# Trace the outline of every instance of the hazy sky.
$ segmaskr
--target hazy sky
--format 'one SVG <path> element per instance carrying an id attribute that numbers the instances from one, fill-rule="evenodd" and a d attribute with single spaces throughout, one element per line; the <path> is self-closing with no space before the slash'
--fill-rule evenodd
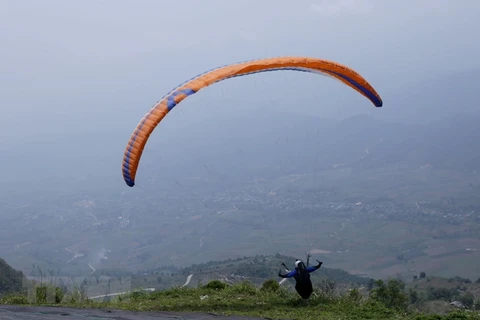
<path id="1" fill-rule="evenodd" d="M 37 139 L 58 134 L 123 130 L 122 141 L 127 139 L 137 123 L 150 107 L 168 91 L 186 79 L 215 66 L 249 59 L 285 55 L 303 55 L 331 59 L 349 65 L 366 77 L 383 97 L 387 110 L 390 95 L 398 92 L 405 85 L 451 71 L 479 67 L 480 46 L 475 33 L 479 29 L 480 0 L 415 0 L 405 1 L 365 0 L 154 0 L 107 1 L 95 0 L 0 0 L 0 103 L 2 114 L 0 118 L 0 142 Z M 289 72 L 277 72 L 231 80 L 217 84 L 185 100 L 170 121 L 191 121 L 199 117 L 213 116 L 219 111 L 243 113 L 260 108 L 267 108 L 308 113 L 326 117 L 345 117 L 358 112 L 376 112 L 370 102 L 352 90 L 328 78 Z"/>

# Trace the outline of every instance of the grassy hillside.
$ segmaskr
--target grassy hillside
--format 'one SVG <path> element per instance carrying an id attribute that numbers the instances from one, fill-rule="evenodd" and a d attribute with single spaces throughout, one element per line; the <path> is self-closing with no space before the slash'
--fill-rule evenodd
<path id="1" fill-rule="evenodd" d="M 246 280 L 256 285 L 261 285 L 265 280 L 278 278 L 277 274 L 281 267 L 281 263 L 284 262 L 292 268 L 296 258 L 278 254 L 274 256 L 259 255 L 254 257 L 241 257 L 234 259 L 230 259 L 223 261 L 211 261 L 182 268 L 171 266 L 160 267 L 152 270 L 143 270 L 137 274 L 132 276 L 132 287 L 167 289 L 176 286 L 196 287 L 213 280 L 221 280 L 231 284 Z M 373 279 L 350 274 L 344 270 L 326 267 L 322 267 L 320 270 L 316 271 L 312 281 L 321 286 L 325 286 L 334 283 L 340 288 L 349 288 L 353 286 L 367 286 Z M 289 281 L 282 285 L 291 289 L 293 282 Z M 317 263 L 312 257 L 312 263 Z M 186 284 L 187 279 L 190 281 Z"/>
<path id="2" fill-rule="evenodd" d="M 445 303 L 439 303 L 443 308 L 441 313 L 425 312 L 411 307 L 411 299 L 404 291 L 401 284 L 393 280 L 386 283 L 378 282 L 374 288 L 369 292 L 359 289 L 354 289 L 342 294 L 337 294 L 316 289 L 311 298 L 307 301 L 300 299 L 297 294 L 279 286 L 276 281 L 266 281 L 260 286 L 256 286 L 250 282 L 243 281 L 232 285 L 216 280 L 195 288 L 176 288 L 150 293 L 139 291 L 119 296 L 112 300 L 100 302 L 83 298 L 79 295 L 66 295 L 62 301 L 55 303 L 47 299 L 30 301 L 25 297 L 13 296 L 0 300 L 0 303 L 34 305 L 58 305 L 67 307 L 88 308 L 112 308 L 143 311 L 207 312 L 216 314 L 253 316 L 272 319 L 409 319 L 424 320 L 463 319 L 467 320 L 480 319 L 480 314 L 473 309 L 456 308 Z"/>
<path id="3" fill-rule="evenodd" d="M 384 281 L 352 275 L 342 270 L 323 267 L 311 275 L 315 290 L 309 301 L 304 301 L 295 293 L 293 278 L 282 283 L 276 274 L 281 261 L 291 264 L 293 257 L 277 255 L 269 256 L 241 257 L 224 261 L 212 261 L 183 268 L 165 266 L 152 270 L 145 270 L 136 275 L 123 273 L 76 278 L 74 286 L 68 286 L 65 279 L 47 276 L 30 287 L 28 293 L 9 294 L 0 299 L 0 303 L 30 305 L 52 305 L 82 308 L 116 308 L 140 311 L 190 311 L 257 316 L 273 319 L 435 319 L 480 319 L 477 307 L 480 303 L 480 279 L 473 281 L 461 277 L 443 278 L 430 276 L 422 272 L 407 282 L 393 278 Z"/>
<path id="4" fill-rule="evenodd" d="M 21 292 L 25 283 L 25 278 L 22 272 L 14 269 L 6 263 L 7 262 L 0 257 L 0 297 L 6 295 L 13 293 Z"/>

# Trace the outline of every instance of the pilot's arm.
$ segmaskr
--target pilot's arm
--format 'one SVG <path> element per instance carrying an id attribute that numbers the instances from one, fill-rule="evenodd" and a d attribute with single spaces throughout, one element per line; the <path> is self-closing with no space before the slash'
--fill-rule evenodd
<path id="1" fill-rule="evenodd" d="M 291 271 L 286 274 L 282 275 L 281 272 L 281 270 L 279 270 L 278 276 L 282 277 L 283 278 L 289 278 L 293 277 L 297 274 L 296 269 L 295 269 Z"/>
<path id="2" fill-rule="evenodd" d="M 306 271 L 309 273 L 310 273 L 320 268 L 323 263 L 324 262 L 321 262 L 317 260 L 318 264 L 315 266 L 313 266 L 307 267 Z"/>

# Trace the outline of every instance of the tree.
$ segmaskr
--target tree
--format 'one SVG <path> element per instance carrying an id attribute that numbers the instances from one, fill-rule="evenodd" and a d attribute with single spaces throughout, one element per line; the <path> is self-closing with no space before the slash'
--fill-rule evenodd
<path id="1" fill-rule="evenodd" d="M 427 290 L 427 296 L 429 300 L 436 300 L 440 299 L 448 301 L 453 299 L 457 293 L 457 289 L 453 288 L 440 288 L 428 287 Z"/>
<path id="2" fill-rule="evenodd" d="M 417 303 L 419 300 L 418 292 L 416 290 L 410 289 L 409 288 L 409 293 L 410 303 L 413 304 Z"/>
<path id="3" fill-rule="evenodd" d="M 426 277 L 426 273 L 424 272 L 420 272 L 420 278 L 425 278 Z"/>
<path id="4" fill-rule="evenodd" d="M 381 280 L 377 280 L 375 283 L 375 287 L 370 293 L 370 298 L 374 300 L 383 303 L 386 307 L 402 310 L 406 310 L 409 300 L 409 296 L 404 292 L 405 284 L 401 280 L 395 279 L 390 279 L 386 284 Z"/>
<path id="5" fill-rule="evenodd" d="M 458 298 L 458 302 L 459 300 L 465 307 L 470 308 L 473 306 L 475 299 L 472 293 L 470 292 L 465 292 Z"/>
<path id="6" fill-rule="evenodd" d="M 21 292 L 23 283 L 26 279 L 23 273 L 14 269 L 9 265 L 4 260 L 0 258 L 0 295 Z"/>
<path id="7" fill-rule="evenodd" d="M 262 284 L 261 291 L 274 292 L 278 291 L 280 288 L 280 286 L 277 281 L 273 280 L 274 279 L 270 279 L 268 280 L 267 280 Z"/>
<path id="8" fill-rule="evenodd" d="M 209 282 L 204 286 L 203 287 L 207 289 L 220 290 L 222 290 L 226 288 L 227 286 L 227 284 L 219 280 L 213 280 Z"/>
<path id="9" fill-rule="evenodd" d="M 367 286 L 368 290 L 372 290 L 373 289 L 375 285 L 375 281 L 374 279 L 370 279 L 367 284 Z"/>

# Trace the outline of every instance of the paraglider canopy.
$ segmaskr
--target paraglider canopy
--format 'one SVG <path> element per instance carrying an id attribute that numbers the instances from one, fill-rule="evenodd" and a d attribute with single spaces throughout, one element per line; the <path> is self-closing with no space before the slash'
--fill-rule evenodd
<path id="1" fill-rule="evenodd" d="M 375 90 L 359 73 L 348 67 L 333 61 L 315 58 L 286 56 L 254 60 L 222 66 L 198 75 L 175 88 L 158 101 L 142 119 L 135 129 L 129 140 L 124 153 L 122 167 L 122 172 L 125 183 L 132 188 L 135 184 L 135 177 L 142 153 L 150 135 L 162 119 L 177 105 L 185 98 L 214 83 L 228 79 L 268 71 L 282 71 L 286 70 L 316 73 L 329 76 L 349 86 L 371 101 L 375 107 L 382 107 L 383 101 Z"/>

